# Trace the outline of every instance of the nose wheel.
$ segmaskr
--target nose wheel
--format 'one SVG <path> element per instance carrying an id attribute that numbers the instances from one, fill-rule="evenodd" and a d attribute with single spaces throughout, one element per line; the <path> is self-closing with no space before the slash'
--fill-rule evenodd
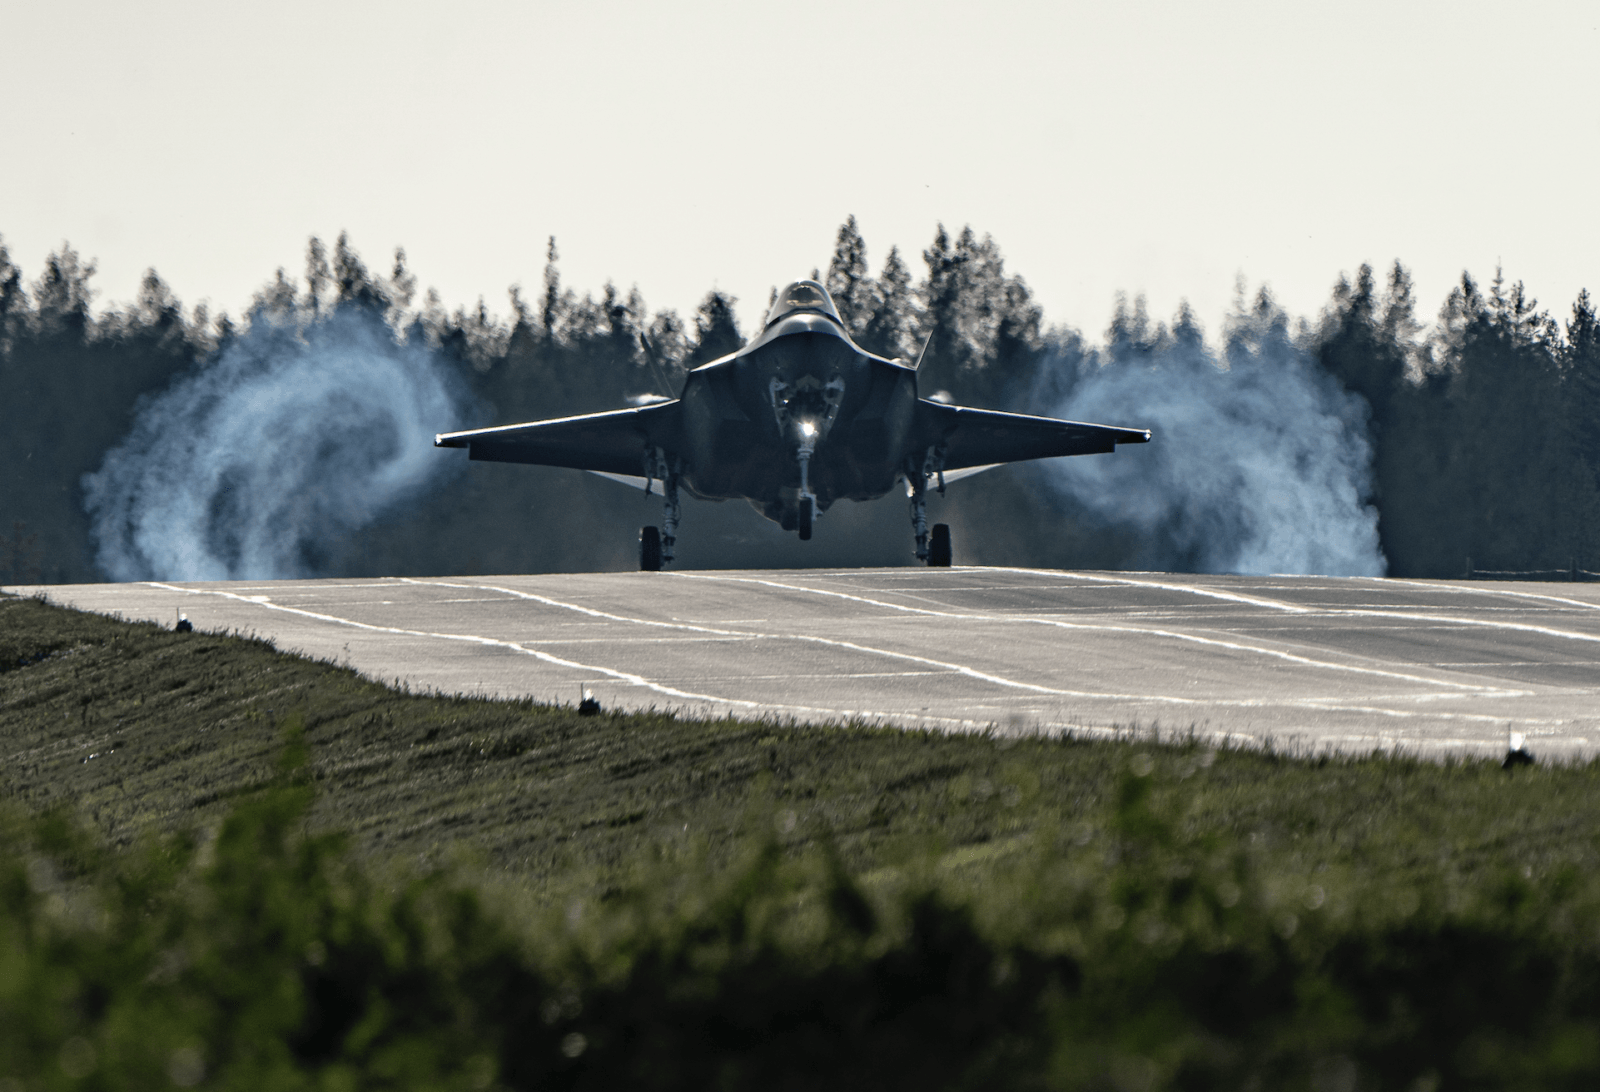
<path id="1" fill-rule="evenodd" d="M 803 541 L 811 540 L 815 513 L 815 497 L 807 495 L 800 498 L 797 515 L 797 531 L 799 539 Z"/>

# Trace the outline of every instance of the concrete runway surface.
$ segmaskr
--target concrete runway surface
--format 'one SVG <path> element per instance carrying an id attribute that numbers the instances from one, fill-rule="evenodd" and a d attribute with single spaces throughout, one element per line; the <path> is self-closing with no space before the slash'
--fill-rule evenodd
<path id="1" fill-rule="evenodd" d="M 1356 578 L 1207 576 L 957 567 L 950 569 L 743 571 L 208 583 L 139 583 L 13 588 L 66 605 L 171 625 L 182 610 L 198 629 L 269 636 L 279 647 L 347 664 L 375 678 L 423 689 L 576 703 L 585 686 L 608 708 L 669 708 L 697 715 L 756 715 L 824 723 L 850 719 L 960 730 L 994 725 L 1002 731 L 1152 729 L 1313 750 L 1363 751 L 1397 747 L 1423 754 L 1504 753 L 1508 730 L 1524 732 L 1535 755 L 1593 755 L 1600 745 L 1600 585 L 1417 581 Z"/>

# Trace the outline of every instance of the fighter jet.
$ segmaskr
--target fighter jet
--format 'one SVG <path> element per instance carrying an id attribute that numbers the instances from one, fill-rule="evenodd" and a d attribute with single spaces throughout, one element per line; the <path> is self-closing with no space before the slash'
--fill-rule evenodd
<path id="1" fill-rule="evenodd" d="M 641 529 L 640 569 L 654 571 L 673 561 L 680 516 L 680 492 L 710 500 L 743 499 L 804 541 L 811 538 L 816 519 L 838 500 L 872 501 L 903 485 L 909 498 L 916 557 L 930 566 L 950 566 L 953 552 L 947 524 L 927 525 L 927 492 L 1006 462 L 1112 452 L 1118 444 L 1149 442 L 1151 432 L 959 406 L 918 395 L 917 366 L 864 351 L 853 342 L 827 290 L 815 280 L 800 280 L 779 292 L 759 334 L 736 352 L 687 372 L 678 398 L 636 408 L 436 435 L 436 447 L 468 448 L 470 459 L 564 467 L 589 471 L 651 491 L 658 482 L 664 503 L 664 524 Z"/>

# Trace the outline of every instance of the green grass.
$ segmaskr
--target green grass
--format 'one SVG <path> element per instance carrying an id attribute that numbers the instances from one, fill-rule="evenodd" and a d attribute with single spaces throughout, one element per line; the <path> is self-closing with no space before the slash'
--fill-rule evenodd
<path id="1" fill-rule="evenodd" d="M 1511 867 L 1539 872 L 1600 866 L 1600 766 L 1538 766 L 1507 773 L 1489 761 L 1441 763 L 1389 756 L 1313 759 L 1185 745 L 960 735 L 862 727 L 837 728 L 738 720 L 690 721 L 663 715 L 578 716 L 572 707 L 403 694 L 340 667 L 283 653 L 256 639 L 165 630 L 7 597 L 0 600 L 0 792 L 34 812 L 67 801 L 114 842 L 126 844 L 144 830 L 180 830 L 217 822 L 232 800 L 270 779 L 287 716 L 303 721 L 319 791 L 312 821 L 349 832 L 360 852 L 429 862 L 462 850 L 534 887 L 577 871 L 620 867 L 641 852 L 694 843 L 720 859 L 742 837 L 753 792 L 779 817 L 783 845 L 798 851 L 826 836 L 853 872 L 870 873 L 937 845 L 950 863 L 979 868 L 1041 829 L 1084 841 L 1098 836 L 1118 776 L 1135 753 L 1147 755 L 1186 832 L 1243 846 L 1299 873 L 1347 869 L 1403 881 L 1414 872 L 1463 878 Z"/>
<path id="2" fill-rule="evenodd" d="M 173 633 L 11 598 L 0 605 L 0 875 L 0 1089 L 11 1072 L 28 1087 L 139 1088 L 204 1079 L 219 1087 L 929 1088 L 1590 1088 L 1600 1070 L 1600 772 L 1593 763 L 1502 771 L 1494 762 L 1433 763 L 1392 756 L 1312 759 L 1173 743 L 1032 739 L 639 716 L 580 717 L 570 708 L 405 694 L 241 637 Z"/>

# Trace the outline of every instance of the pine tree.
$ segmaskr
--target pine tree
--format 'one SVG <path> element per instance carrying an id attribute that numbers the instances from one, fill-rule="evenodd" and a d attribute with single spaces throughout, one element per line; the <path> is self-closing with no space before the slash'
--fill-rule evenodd
<path id="1" fill-rule="evenodd" d="M 877 301 L 872 315 L 857 341 L 858 345 L 867 351 L 893 359 L 899 358 L 911 363 L 920 347 L 916 342 L 917 315 L 916 310 L 916 296 L 910 273 L 900 256 L 897 247 L 892 247 L 886 258 L 881 274 L 877 281 Z"/>
<path id="2" fill-rule="evenodd" d="M 70 343 L 84 343 L 92 332 L 90 308 L 93 292 L 89 282 L 97 270 L 93 262 L 84 263 L 70 245 L 63 245 L 61 250 L 47 257 L 44 271 L 34 283 L 31 295 L 34 302 L 34 319 L 39 337 Z"/>
<path id="3" fill-rule="evenodd" d="M 1600 324 L 1588 291 L 1584 288 L 1573 305 L 1571 316 L 1566 325 L 1566 337 L 1561 355 L 1563 376 L 1570 415 L 1574 423 L 1577 445 L 1592 478 L 1600 479 Z"/>
<path id="4" fill-rule="evenodd" d="M 395 318 L 397 326 L 401 324 L 404 312 L 410 307 L 416 291 L 417 281 L 415 277 L 409 270 L 405 251 L 403 247 L 396 247 L 393 258 L 389 294 L 396 313 Z"/>
<path id="5" fill-rule="evenodd" d="M 714 289 L 704 299 L 697 310 L 695 325 L 696 337 L 694 345 L 683 365 L 687 368 L 696 367 L 738 350 L 745 342 L 738 326 L 734 305 L 737 299 Z"/>
<path id="6" fill-rule="evenodd" d="M 939 223 L 932 245 L 922 253 L 928 273 L 923 291 L 926 347 L 922 353 L 923 380 L 918 385 L 930 389 L 936 384 L 950 385 L 959 364 L 961 267 L 965 259 L 952 245 L 944 225 Z"/>
<path id="7" fill-rule="evenodd" d="M 373 277 L 351 245 L 346 232 L 341 232 L 336 241 L 332 271 L 337 291 L 337 306 L 356 306 L 381 314 L 387 312 L 393 303 L 391 297 Z"/>
<path id="8" fill-rule="evenodd" d="M 834 253 L 827 272 L 826 286 L 852 338 L 858 341 L 864 336 L 878 306 L 876 286 L 869 275 L 865 244 L 860 233 L 855 216 L 851 215 L 838 231 Z"/>
<path id="9" fill-rule="evenodd" d="M 543 275 L 544 289 L 540 312 L 541 325 L 546 342 L 554 342 L 557 327 L 563 317 L 563 300 L 558 262 L 559 255 L 554 235 L 548 238 L 546 261 Z"/>
<path id="10" fill-rule="evenodd" d="M 313 235 L 308 241 L 306 262 L 307 306 L 314 320 L 320 318 L 332 276 L 324 244 L 318 237 Z"/>
<path id="11" fill-rule="evenodd" d="M 27 318 L 27 297 L 22 285 L 20 268 L 13 263 L 4 242 L 0 239 L 0 363 L 2 363 L 15 337 L 20 333 Z"/>

